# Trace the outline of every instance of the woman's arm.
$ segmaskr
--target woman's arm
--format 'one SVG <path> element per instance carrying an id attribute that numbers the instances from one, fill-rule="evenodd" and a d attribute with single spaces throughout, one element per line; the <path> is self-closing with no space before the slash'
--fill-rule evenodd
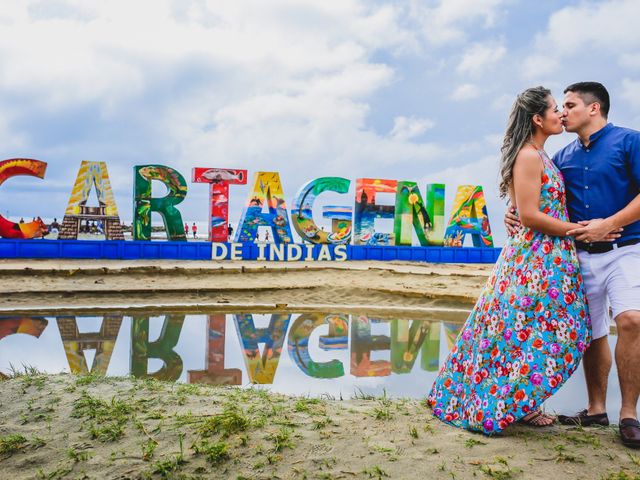
<path id="1" fill-rule="evenodd" d="M 543 171 L 542 161 L 538 153 L 528 148 L 523 148 L 516 157 L 513 173 L 513 183 L 516 203 L 522 225 L 545 234 L 556 236 L 566 236 L 567 232 L 580 224 L 563 221 L 552 217 L 540 211 L 541 178 Z"/>

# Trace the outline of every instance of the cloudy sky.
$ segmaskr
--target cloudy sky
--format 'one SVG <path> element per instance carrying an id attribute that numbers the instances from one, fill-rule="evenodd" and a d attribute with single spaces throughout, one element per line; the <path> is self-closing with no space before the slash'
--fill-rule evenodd
<path id="1" fill-rule="evenodd" d="M 319 196 L 319 204 L 352 204 L 356 178 L 367 177 L 417 181 L 423 190 L 427 181 L 447 184 L 446 217 L 457 185 L 470 183 L 484 186 L 497 245 L 505 240 L 501 219 L 504 206 L 496 195 L 498 153 L 508 111 L 516 94 L 527 87 L 544 84 L 561 100 L 563 87 L 577 80 L 601 80 L 612 94 L 612 123 L 640 128 L 640 4 L 635 0 L 590 1 L 514 0 L 265 0 L 111 0 L 107 2 L 71 0 L 2 0 L 0 18 L 0 158 L 29 157 L 49 162 L 45 181 L 25 176 L 9 180 L 0 189 L 0 212 L 13 218 L 62 218 L 81 159 L 107 162 L 121 217 L 129 223 L 132 217 L 133 165 L 162 164 L 177 168 L 189 181 L 192 167 L 247 168 L 250 181 L 255 171 L 280 171 L 289 207 L 300 185 L 319 176 L 342 176 L 353 180 L 349 195 Z M 207 187 L 192 183 L 181 209 L 185 220 L 205 224 L 207 217 Z M 231 193 L 231 222 L 236 224 L 250 186 L 233 186 Z M 566 133 L 547 143 L 550 154 L 574 138 Z"/>

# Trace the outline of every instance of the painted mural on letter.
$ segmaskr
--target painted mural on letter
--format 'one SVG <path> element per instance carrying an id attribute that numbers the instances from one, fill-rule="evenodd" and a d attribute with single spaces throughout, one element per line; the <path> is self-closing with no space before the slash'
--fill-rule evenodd
<path id="1" fill-rule="evenodd" d="M 0 185 L 10 177 L 22 175 L 31 176 L 43 179 L 47 168 L 47 163 L 33 159 L 16 158 L 0 161 Z M 10 221 L 0 214 L 0 237 L 15 239 L 25 239 L 40 238 L 48 233 L 47 227 L 42 220 L 38 217 L 33 221 L 29 222 L 17 223 Z"/>
<path id="2" fill-rule="evenodd" d="M 183 176 L 173 168 L 161 165 L 134 166 L 134 189 L 133 236 L 134 240 L 151 240 L 151 212 L 158 212 L 161 216 L 169 239 L 175 241 L 186 241 L 186 236 L 183 226 L 182 216 L 176 205 L 183 201 L 187 193 L 187 185 Z M 160 181 L 167 187 L 168 193 L 165 197 L 157 198 L 152 197 L 152 181 Z"/>
<path id="3" fill-rule="evenodd" d="M 259 227 L 269 227 L 271 231 L 271 237 L 275 243 L 293 243 L 286 203 L 278 172 L 257 172 L 254 177 L 253 189 L 249 194 L 246 205 L 239 222 L 235 238 L 235 242 L 257 242 Z M 264 212 L 265 207 L 269 210 Z"/>
<path id="4" fill-rule="evenodd" d="M 106 240 L 124 240 L 120 219 L 110 182 L 106 162 L 98 162 L 82 161 L 68 203 L 58 238 L 67 240 L 78 238 L 82 223 L 91 222 L 101 222 Z M 93 188 L 95 188 L 98 200 L 98 206 L 90 206 L 86 204 L 90 194 Z"/>
<path id="5" fill-rule="evenodd" d="M 356 180 L 355 206 L 353 224 L 355 245 L 394 245 L 394 233 L 381 233 L 375 231 L 375 218 L 386 218 L 393 219 L 395 212 L 395 205 L 380 205 L 376 204 L 376 195 L 379 193 L 389 193 L 396 194 L 397 180 L 391 180 L 360 178 Z"/>
<path id="6" fill-rule="evenodd" d="M 247 183 L 247 170 L 211 168 L 194 168 L 192 171 L 192 181 L 196 183 L 210 183 L 209 194 L 210 203 L 209 210 L 208 237 L 209 241 L 216 242 L 227 242 L 229 235 L 228 229 L 229 217 L 229 185 L 243 185 Z"/>
<path id="7" fill-rule="evenodd" d="M 444 222 L 444 184 L 427 184 L 427 202 L 425 203 L 416 182 L 402 181 L 398 182 L 395 209 L 394 223 L 395 245 L 411 246 L 413 242 L 413 232 L 415 231 L 420 246 L 441 246 L 443 242 Z"/>
<path id="8" fill-rule="evenodd" d="M 321 192 L 330 191 L 340 193 L 347 193 L 350 185 L 350 180 L 340 177 L 323 177 L 311 181 L 302 186 L 295 198 L 292 211 L 292 220 L 294 228 L 304 241 L 319 244 L 349 244 L 351 237 L 351 208 L 347 206 L 334 206 L 323 209 L 323 217 L 332 219 L 332 232 L 327 232 L 318 226 L 313 219 L 313 206 L 316 198 Z"/>
<path id="9" fill-rule="evenodd" d="M 493 247 L 493 242 L 484 194 L 481 186 L 463 185 L 458 188 L 455 198 L 451 216 L 448 226 L 445 233 L 444 246 L 457 247 L 463 247 L 465 235 L 471 235 L 474 247 Z"/>

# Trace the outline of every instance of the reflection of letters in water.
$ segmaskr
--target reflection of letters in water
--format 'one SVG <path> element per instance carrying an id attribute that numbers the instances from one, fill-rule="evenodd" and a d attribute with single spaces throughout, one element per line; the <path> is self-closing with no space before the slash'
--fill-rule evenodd
<path id="1" fill-rule="evenodd" d="M 336 350 L 335 345 L 329 341 L 333 338 L 344 339 L 344 348 L 346 348 L 346 319 L 342 316 L 315 313 L 300 315 L 292 326 L 288 336 L 288 350 L 292 359 L 301 370 L 308 375 L 315 378 L 336 378 L 344 375 L 344 369 L 342 363 L 335 359 L 328 362 L 318 363 L 311 359 L 309 352 L 309 340 L 312 332 L 318 327 L 327 323 L 331 326 L 329 335 L 321 338 L 321 343 L 326 345 L 324 349 Z"/>
<path id="2" fill-rule="evenodd" d="M 39 338 L 49 322 L 43 317 L 3 317 L 0 321 L 0 340 L 8 336 L 21 333 L 33 336 Z"/>
<path id="3" fill-rule="evenodd" d="M 241 370 L 236 368 L 228 369 L 224 369 L 225 351 L 225 340 L 226 318 L 226 314 L 213 314 L 208 316 L 208 325 L 206 350 L 207 370 L 189 370 L 187 379 L 188 383 L 204 383 L 212 385 L 240 385 L 242 380 L 242 375 Z"/>
<path id="4" fill-rule="evenodd" d="M 273 314 L 267 328 L 256 329 L 252 314 L 234 314 L 235 324 L 239 335 L 250 383 L 267 384 L 272 384 L 279 361 L 291 314 Z M 260 354 L 259 343 L 264 343 L 264 348 L 262 356 Z"/>
<path id="5" fill-rule="evenodd" d="M 71 316 L 67 317 L 57 317 L 57 322 L 69 366 L 71 372 L 79 374 L 95 373 L 106 375 L 107 370 L 122 321 L 122 316 L 104 316 L 100 332 L 83 333 L 79 331 L 76 317 Z M 90 370 L 87 365 L 84 350 L 95 350 L 95 355 Z"/>
<path id="6" fill-rule="evenodd" d="M 133 316 L 131 327 L 131 374 L 136 377 L 150 377 L 162 380 L 177 380 L 182 372 L 183 364 L 181 357 L 173 350 L 177 344 L 184 321 L 185 315 L 166 315 L 159 338 L 153 342 L 149 342 L 149 317 Z M 156 372 L 148 374 L 148 364 L 149 358 L 155 358 L 163 361 L 163 366 Z"/>
<path id="7" fill-rule="evenodd" d="M 422 320 L 390 319 L 376 319 L 361 315 L 314 313 L 301 314 L 289 325 L 293 314 L 271 314 L 266 328 L 256 328 L 253 314 L 232 314 L 248 377 L 245 382 L 264 384 L 273 383 L 285 340 L 289 357 L 302 372 L 312 378 L 325 379 L 339 378 L 345 375 L 345 364 L 336 358 L 323 362 L 313 358 L 317 351 L 333 352 L 348 351 L 350 360 L 350 374 L 356 377 L 387 376 L 391 374 L 406 374 L 414 370 L 416 359 L 420 356 L 420 370 L 431 372 L 438 371 L 441 333 L 445 336 L 448 349 L 452 346 L 462 325 Z M 180 378 L 183 370 L 183 360 L 176 350 L 185 320 L 185 315 L 169 314 L 163 317 L 160 335 L 152 342 L 149 337 L 150 315 L 136 314 L 131 319 L 130 373 L 137 377 L 174 381 Z M 99 331 L 84 333 L 80 327 L 85 317 L 61 316 L 56 319 L 70 372 L 106 374 L 125 317 L 117 315 L 103 316 Z M 208 314 L 204 370 L 188 370 L 186 380 L 191 383 L 242 385 L 242 371 L 238 368 L 225 368 L 225 345 L 227 313 Z M 22 332 L 38 339 L 50 322 L 43 317 L 0 317 L 0 340 Z M 159 359 L 163 364 L 156 372 L 149 372 L 149 359 Z M 85 358 L 85 350 L 96 350 L 90 369 Z M 384 357 L 386 351 L 390 360 L 371 360 L 373 351 Z M 310 342 L 313 332 L 319 327 L 324 334 L 318 335 L 315 345 Z M 389 335 L 376 335 L 371 332 L 380 329 L 388 331 Z M 11 363 L 30 365 L 28 357 Z M 198 339 L 189 339 L 191 343 L 202 344 Z M 33 365 L 46 370 L 46 365 Z"/>

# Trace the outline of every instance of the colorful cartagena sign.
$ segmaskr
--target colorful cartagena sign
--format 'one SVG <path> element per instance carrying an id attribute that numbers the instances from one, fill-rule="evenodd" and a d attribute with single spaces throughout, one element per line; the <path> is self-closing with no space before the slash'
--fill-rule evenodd
<path id="1" fill-rule="evenodd" d="M 468 234 L 474 247 L 494 247 L 483 188 L 477 185 L 458 185 L 448 222 L 445 223 L 444 184 L 427 184 L 423 192 L 415 182 L 407 180 L 361 178 L 355 179 L 355 197 L 348 197 L 351 180 L 341 177 L 320 177 L 307 182 L 298 190 L 289 208 L 278 172 L 257 171 L 249 182 L 247 170 L 237 169 L 197 167 L 191 171 L 191 183 L 209 183 L 208 219 L 208 239 L 212 244 L 212 258 L 242 258 L 242 245 L 257 244 L 259 228 L 266 228 L 272 241 L 267 245 L 258 243 L 260 250 L 258 258 L 267 260 L 300 259 L 346 260 L 346 245 L 385 246 L 412 246 L 415 238 L 420 246 L 462 247 Z M 133 167 L 133 222 L 132 235 L 134 240 L 151 241 L 151 213 L 156 212 L 162 217 L 168 241 L 186 241 L 188 233 L 179 207 L 189 192 L 189 185 L 182 174 L 170 166 L 151 164 Z M 124 240 L 122 227 L 105 162 L 83 161 L 79 168 L 59 230 L 59 240 L 77 240 L 82 221 L 100 221 L 106 240 Z M 0 185 L 13 177 L 27 174 L 44 180 L 47 164 L 40 160 L 17 158 L 0 161 Z M 47 228 L 34 211 L 36 220 L 28 223 L 15 223 L 0 215 L 0 237 L 11 239 L 30 239 L 43 237 L 47 232 Z M 232 242 L 228 244 L 229 207 L 232 190 L 248 184 L 249 188 Z M 330 230 L 319 227 L 314 218 L 314 203 L 325 191 L 345 195 L 342 205 L 323 206 L 322 217 L 331 220 Z M 393 221 L 392 232 L 376 231 L 375 219 L 389 219 Z M 164 185 L 167 191 L 164 196 L 152 196 L 153 181 Z M 391 204 L 377 203 L 378 194 L 392 194 L 396 200 Z M 93 188 L 98 198 L 98 206 L 86 205 Z M 294 243 L 294 231 L 301 237 L 303 243 Z"/>

